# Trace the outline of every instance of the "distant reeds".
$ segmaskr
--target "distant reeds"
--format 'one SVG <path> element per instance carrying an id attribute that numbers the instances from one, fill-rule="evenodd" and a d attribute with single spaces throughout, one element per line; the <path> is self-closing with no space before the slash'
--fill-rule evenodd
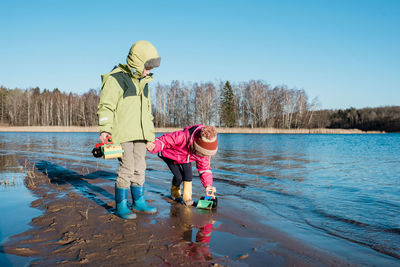
<path id="1" fill-rule="evenodd" d="M 34 171 L 28 170 L 26 173 L 27 175 L 25 179 L 26 186 L 31 189 L 36 188 L 35 177 Z"/>
<path id="2" fill-rule="evenodd" d="M 22 184 L 22 180 L 20 179 L 16 179 L 13 177 L 9 179 L 6 179 L 0 180 L 0 187 L 4 188 L 11 187 L 20 186 Z"/>
<path id="3" fill-rule="evenodd" d="M 357 129 L 336 129 L 320 128 L 306 129 L 302 128 L 290 129 L 266 128 L 231 128 L 217 127 L 217 133 L 239 133 L 262 134 L 367 134 L 386 133 L 381 131 L 364 131 Z M 155 132 L 171 132 L 181 130 L 181 128 L 157 128 Z"/>
<path id="4" fill-rule="evenodd" d="M 286 129 L 272 128 L 231 128 L 217 127 L 218 133 L 249 133 L 272 134 L 355 134 L 386 133 L 383 131 L 364 131 L 357 129 L 340 129 L 318 128 L 307 129 L 307 128 Z M 17 132 L 98 132 L 98 127 L 96 126 L 89 127 L 67 126 L 16 126 L 12 127 L 8 126 L 0 126 L 0 132 L 6 132 L 10 131 Z M 182 127 L 178 127 L 174 128 L 157 128 L 154 130 L 158 133 L 173 132 L 173 131 L 182 130 Z"/>

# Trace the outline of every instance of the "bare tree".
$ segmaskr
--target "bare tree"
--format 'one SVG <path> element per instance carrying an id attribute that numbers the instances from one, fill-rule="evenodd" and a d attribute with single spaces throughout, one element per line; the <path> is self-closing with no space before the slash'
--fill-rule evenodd
<path id="1" fill-rule="evenodd" d="M 194 118 L 200 123 L 207 124 L 211 124 L 215 123 L 214 115 L 217 111 L 217 96 L 216 87 L 211 83 L 204 83 L 200 84 L 194 83 L 194 105 L 195 109 Z"/>

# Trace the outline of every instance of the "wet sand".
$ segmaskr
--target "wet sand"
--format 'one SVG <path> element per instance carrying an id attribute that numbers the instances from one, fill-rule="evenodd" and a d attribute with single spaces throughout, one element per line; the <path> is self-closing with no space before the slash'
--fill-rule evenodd
<path id="1" fill-rule="evenodd" d="M 138 214 L 136 220 L 124 220 L 114 215 L 114 174 L 86 167 L 58 166 L 48 162 L 33 162 L 28 159 L 19 158 L 19 162 L 27 174 L 25 184 L 37 198 L 31 205 L 43 211 L 42 215 L 32 220 L 30 229 L 9 239 L 3 246 L 4 253 L 33 257 L 32 265 L 46 266 L 51 265 L 75 265 L 102 266 L 119 265 L 144 266 L 346 266 L 350 264 L 327 253 L 307 245 L 282 233 L 278 230 L 264 225 L 251 210 L 242 209 L 240 205 L 220 195 L 218 208 L 212 211 L 186 207 L 169 199 L 165 192 L 169 190 L 147 179 L 146 195 L 148 203 L 158 208 L 158 213 L 153 215 Z"/>

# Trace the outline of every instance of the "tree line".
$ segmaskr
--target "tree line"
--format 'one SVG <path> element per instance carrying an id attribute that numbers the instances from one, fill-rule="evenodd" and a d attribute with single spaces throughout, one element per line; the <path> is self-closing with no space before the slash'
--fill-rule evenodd
<path id="1" fill-rule="evenodd" d="M 354 128 L 366 130 L 400 131 L 400 107 L 389 107 L 337 110 L 318 110 L 318 99 L 310 101 L 305 91 L 301 89 L 291 89 L 286 86 L 271 86 L 263 81 L 251 81 L 232 84 L 228 81 L 216 83 L 211 82 L 195 83 L 186 83 L 175 81 L 168 85 L 157 83 L 151 95 L 155 127 L 180 127 L 197 123 L 208 124 L 225 127 L 268 128 L 341 128 L 345 129 Z M 22 126 L 97 126 L 97 107 L 99 100 L 100 90 L 91 89 L 87 92 L 80 95 L 71 93 L 64 93 L 57 89 L 50 90 L 37 88 L 23 89 L 10 89 L 0 86 L 0 121 L 1 125 Z"/>
<path id="2" fill-rule="evenodd" d="M 318 110 L 315 114 L 315 119 L 313 122 L 312 128 L 330 128 L 353 129 L 359 129 L 365 131 L 377 131 L 396 132 L 400 132 L 400 106 L 388 106 L 384 107 L 366 108 L 359 109 L 353 108 L 334 110 Z"/>
<path id="3" fill-rule="evenodd" d="M 98 92 L 92 89 L 81 95 L 69 93 L 63 93 L 57 88 L 52 91 L 46 89 L 42 90 L 39 88 L 21 89 L 17 88 L 13 89 L 9 89 L 0 86 L 0 122 L 2 125 L 19 126 L 92 126 L 97 124 L 97 108 L 99 97 Z"/>
<path id="4" fill-rule="evenodd" d="M 200 123 L 211 124 L 224 127 L 273 128 L 307 128 L 311 123 L 316 106 L 315 102 L 310 103 L 304 90 L 294 89 L 290 89 L 285 86 L 272 87 L 263 81 L 254 81 L 244 82 L 233 85 L 228 81 L 217 84 L 209 82 L 205 83 L 186 84 L 175 81 L 168 85 L 157 84 L 153 99 L 155 100 L 153 107 L 156 127 L 168 127 L 188 125 L 194 123 Z"/>

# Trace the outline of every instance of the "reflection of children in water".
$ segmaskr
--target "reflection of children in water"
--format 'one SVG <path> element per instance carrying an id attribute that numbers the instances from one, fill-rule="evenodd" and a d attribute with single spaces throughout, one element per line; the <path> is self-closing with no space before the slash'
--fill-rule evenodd
<path id="1" fill-rule="evenodd" d="M 190 260 L 203 262 L 207 261 L 212 260 L 212 256 L 209 250 L 209 244 L 213 227 L 215 223 L 212 213 L 206 210 L 196 210 L 196 212 L 191 208 L 180 205 L 171 205 L 171 209 L 170 212 L 171 218 L 178 218 L 179 224 L 181 228 L 182 232 L 182 239 L 189 242 L 189 245 L 184 253 L 192 259 Z M 193 233 L 196 229 L 195 225 L 203 225 L 202 227 L 198 227 L 198 232 L 197 230 L 195 241 L 193 241 L 192 237 Z"/>
<path id="2" fill-rule="evenodd" d="M 207 261 L 212 259 L 212 255 L 209 251 L 209 244 L 213 225 L 215 221 L 211 221 L 213 222 L 207 224 L 202 227 L 200 227 L 196 235 L 196 239 L 189 247 L 189 251 L 188 255 L 194 259 L 195 260 L 207 260 Z"/>

